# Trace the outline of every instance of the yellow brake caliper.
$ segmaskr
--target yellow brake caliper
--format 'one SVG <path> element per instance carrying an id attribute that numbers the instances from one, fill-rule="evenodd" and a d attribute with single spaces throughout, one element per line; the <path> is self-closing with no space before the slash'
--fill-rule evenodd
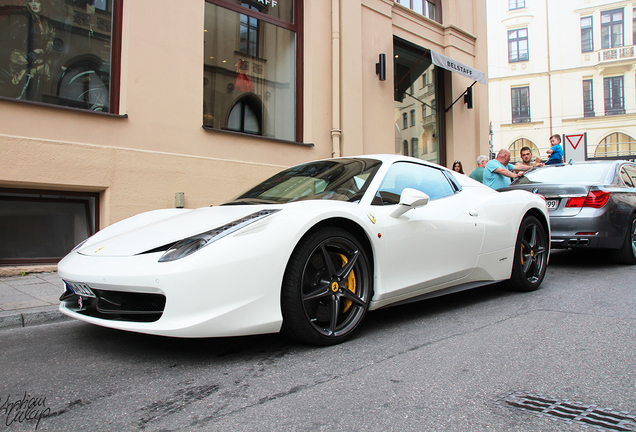
<path id="1" fill-rule="evenodd" d="M 349 290 L 354 293 L 356 292 L 356 283 L 354 271 L 352 270 L 346 280 L 344 286 Z M 350 308 L 352 304 L 352 301 L 348 299 L 344 299 L 344 306 L 343 313 L 347 312 Z M 347 264 L 348 260 L 344 255 L 340 254 L 339 255 L 341 258 L 343 263 L 342 268 Z"/>
<path id="2" fill-rule="evenodd" d="M 521 264 L 524 265 L 524 247 L 522 243 L 521 248 Z M 534 251 L 531 250 L 530 253 L 530 257 L 533 258 L 534 256 Z"/>

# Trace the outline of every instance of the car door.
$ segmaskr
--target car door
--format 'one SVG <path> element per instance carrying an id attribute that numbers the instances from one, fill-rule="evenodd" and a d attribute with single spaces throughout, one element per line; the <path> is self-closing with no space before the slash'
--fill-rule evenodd
<path id="1" fill-rule="evenodd" d="M 636 166 L 630 163 L 623 163 L 619 170 L 619 175 L 622 181 L 621 188 L 613 193 L 616 204 L 616 209 L 613 213 L 622 213 L 620 220 L 616 222 L 619 223 L 627 228 L 631 221 L 631 217 L 636 208 Z M 613 219 L 616 219 L 616 214 L 612 215 Z"/>
<path id="2" fill-rule="evenodd" d="M 381 286 L 376 288 L 382 298 L 417 295 L 440 288 L 466 277 L 475 266 L 483 241 L 484 227 L 474 209 L 474 204 L 466 192 L 461 191 L 460 185 L 450 181 L 441 169 L 422 164 L 403 162 L 397 162 L 389 169 L 377 193 L 375 204 L 383 206 L 381 222 L 382 232 L 382 245 L 380 261 Z M 410 210 L 397 218 L 389 216 L 404 188 L 417 189 L 429 195 L 430 200 L 425 206 Z"/>

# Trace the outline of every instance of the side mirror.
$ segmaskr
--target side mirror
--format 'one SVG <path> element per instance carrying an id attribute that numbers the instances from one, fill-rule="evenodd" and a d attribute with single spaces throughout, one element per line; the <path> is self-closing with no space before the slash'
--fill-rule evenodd
<path id="1" fill-rule="evenodd" d="M 410 188 L 405 188 L 402 192 L 400 199 L 396 209 L 389 215 L 392 217 L 397 218 L 406 212 L 412 209 L 421 207 L 425 206 L 428 202 L 430 198 L 427 194 L 418 190 Z"/>

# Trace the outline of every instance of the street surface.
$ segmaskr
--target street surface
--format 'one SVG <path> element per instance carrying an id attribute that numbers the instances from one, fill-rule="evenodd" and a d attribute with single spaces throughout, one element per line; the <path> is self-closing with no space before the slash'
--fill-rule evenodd
<path id="1" fill-rule="evenodd" d="M 0 431 L 235 431 L 596 431 L 595 426 L 553 415 L 542 415 L 509 404 L 511 391 L 523 392 L 574 406 L 597 407 L 629 421 L 636 412 L 636 267 L 614 265 L 599 253 L 583 255 L 565 251 L 554 252 L 541 290 L 531 293 L 510 293 L 493 286 L 370 313 L 360 333 L 351 341 L 334 347 L 318 348 L 294 344 L 278 335 L 223 339 L 181 340 L 115 331 L 74 321 L 0 331 Z"/>

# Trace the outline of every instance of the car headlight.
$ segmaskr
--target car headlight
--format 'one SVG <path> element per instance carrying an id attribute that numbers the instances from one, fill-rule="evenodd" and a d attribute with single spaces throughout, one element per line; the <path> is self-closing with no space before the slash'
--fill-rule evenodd
<path id="1" fill-rule="evenodd" d="M 82 241 L 74 247 L 71 251 L 72 252 L 76 251 L 77 250 L 83 246 L 89 239 L 90 237 Z"/>
<path id="2" fill-rule="evenodd" d="M 249 225 L 258 221 L 281 210 L 279 209 L 269 209 L 260 211 L 249 215 L 222 226 L 182 240 L 171 246 L 160 258 L 158 262 L 168 262 L 177 260 L 185 257 L 218 240 Z"/>

